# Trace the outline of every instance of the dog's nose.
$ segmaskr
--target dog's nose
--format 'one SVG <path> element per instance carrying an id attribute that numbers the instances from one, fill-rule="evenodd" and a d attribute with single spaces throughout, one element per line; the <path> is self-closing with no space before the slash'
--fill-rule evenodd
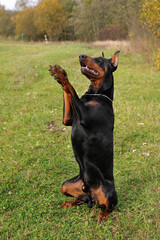
<path id="1" fill-rule="evenodd" d="M 81 61 L 85 59 L 87 56 L 83 54 L 79 56 L 79 60 Z"/>

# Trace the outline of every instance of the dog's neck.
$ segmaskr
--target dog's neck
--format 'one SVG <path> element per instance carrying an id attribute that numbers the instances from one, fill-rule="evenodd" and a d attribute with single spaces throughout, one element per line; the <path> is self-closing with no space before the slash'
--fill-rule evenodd
<path id="1" fill-rule="evenodd" d="M 111 100 L 112 101 L 113 101 L 113 97 L 114 89 L 113 82 L 112 85 L 110 89 L 105 90 L 103 86 L 103 85 L 96 89 L 91 85 L 89 87 L 88 92 L 87 90 L 86 94 L 95 95 L 93 94 L 97 95 L 100 95 L 105 96 Z"/>
<path id="2" fill-rule="evenodd" d="M 93 97 L 93 96 L 97 97 L 101 97 L 105 98 L 111 102 L 111 104 L 113 100 L 108 97 L 108 96 L 101 94 L 85 94 L 85 96 L 89 96 Z"/>

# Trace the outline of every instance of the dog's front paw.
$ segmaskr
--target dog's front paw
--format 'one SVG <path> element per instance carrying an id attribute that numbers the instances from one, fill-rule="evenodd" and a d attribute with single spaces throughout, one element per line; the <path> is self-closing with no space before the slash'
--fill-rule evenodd
<path id="1" fill-rule="evenodd" d="M 50 75 L 54 77 L 55 80 L 63 86 L 64 86 L 66 85 L 68 81 L 67 74 L 60 66 L 56 64 L 57 65 L 53 65 L 55 66 L 50 65 L 50 70 L 49 68 L 50 74 Z"/>

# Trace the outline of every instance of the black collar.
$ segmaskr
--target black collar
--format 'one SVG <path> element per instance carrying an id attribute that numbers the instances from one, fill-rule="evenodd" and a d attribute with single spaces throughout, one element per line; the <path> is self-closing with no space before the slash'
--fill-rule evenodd
<path id="1" fill-rule="evenodd" d="M 98 96 L 107 98 L 110 102 L 112 102 L 112 98 L 111 100 L 108 96 L 101 94 L 86 94 L 83 96 L 87 96 L 85 95 L 90 96 Z"/>
<path id="2" fill-rule="evenodd" d="M 89 98 L 93 98 L 91 99 L 95 98 L 96 98 L 97 102 L 98 100 L 108 102 L 109 105 L 112 105 L 112 99 L 105 95 L 101 94 L 89 94 L 87 93 L 85 94 L 81 97 L 81 99 L 83 102 L 85 98 L 86 100 L 84 101 L 88 101 L 92 100 Z"/>

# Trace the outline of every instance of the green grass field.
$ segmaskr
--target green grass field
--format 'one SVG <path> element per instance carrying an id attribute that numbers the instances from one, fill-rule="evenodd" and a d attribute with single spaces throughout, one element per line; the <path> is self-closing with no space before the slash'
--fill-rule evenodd
<path id="1" fill-rule="evenodd" d="M 70 138 L 71 127 L 62 126 L 62 116 L 63 104 L 61 87 L 48 75 L 49 64 L 59 64 L 67 71 L 69 79 L 80 97 L 89 86 L 89 80 L 81 75 L 78 56 L 83 53 L 92 57 L 101 55 L 102 50 L 109 59 L 117 49 L 107 50 L 80 44 L 65 44 L 53 45 L 15 43 L 0 41 L 0 177 L 0 239 L 22 240 L 27 239 L 89 240 L 98 239 L 131 239 L 142 240 L 160 239 L 160 235 L 158 227 L 159 218 L 158 205 L 159 178 L 160 140 L 160 74 L 151 63 L 147 63 L 141 55 L 125 54 L 121 51 L 118 68 L 114 75 L 115 79 L 115 90 L 114 109 L 115 115 L 114 146 L 114 172 L 116 188 L 119 202 L 116 208 L 110 215 L 107 222 L 98 225 L 96 218 L 100 210 L 96 207 L 90 209 L 85 205 L 69 209 L 61 209 L 61 204 L 68 198 L 61 193 L 61 184 L 66 180 L 78 174 L 78 166 L 74 158 Z"/>

